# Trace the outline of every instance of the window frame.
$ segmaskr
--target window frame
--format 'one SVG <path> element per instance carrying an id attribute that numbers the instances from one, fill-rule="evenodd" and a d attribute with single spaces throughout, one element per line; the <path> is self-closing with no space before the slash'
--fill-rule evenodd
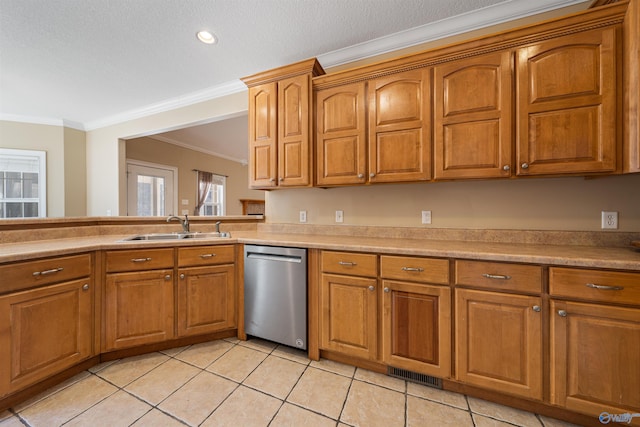
<path id="1" fill-rule="evenodd" d="M 38 215 L 33 217 L 27 217 L 23 216 L 19 217 L 10 217 L 2 216 L 0 219 L 42 218 L 47 217 L 47 172 L 46 151 L 42 150 L 12 149 L 14 148 L 0 148 L 0 158 L 9 157 L 17 158 L 36 157 L 38 158 L 38 193 L 37 201 L 38 205 Z M 35 200 L 35 198 L 26 199 L 23 197 L 19 199 L 9 199 L 2 197 L 0 199 L 0 203 L 3 203 L 19 201 L 24 203 Z M 6 208 L 4 214 L 6 216 Z M 23 170 L 21 173 L 25 173 Z"/>
<path id="2" fill-rule="evenodd" d="M 198 216 L 205 216 L 209 217 L 224 216 L 226 215 L 226 176 L 223 175 L 213 174 L 213 179 L 212 184 L 207 194 L 203 203 L 198 212 Z M 219 203 L 207 202 L 207 200 L 213 191 L 216 186 L 222 187 L 222 194 L 219 198 Z M 212 207 L 212 212 L 217 204 L 220 206 L 220 215 L 207 215 L 204 210 L 208 207 Z M 197 185 L 199 186 L 202 184 L 198 181 Z"/>

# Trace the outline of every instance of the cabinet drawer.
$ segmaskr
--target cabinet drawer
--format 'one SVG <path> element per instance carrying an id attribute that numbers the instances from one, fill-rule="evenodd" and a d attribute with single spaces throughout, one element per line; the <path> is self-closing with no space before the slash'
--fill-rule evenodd
<path id="1" fill-rule="evenodd" d="M 455 262 L 455 284 L 478 287 L 497 290 L 507 290 L 531 293 L 540 293 L 542 290 L 542 268 L 538 266 L 492 262 L 476 261 L 463 261 L 459 260 Z"/>
<path id="2" fill-rule="evenodd" d="M 416 257 L 388 256 L 385 255 L 380 258 L 381 277 L 386 278 L 442 284 L 449 284 L 449 261 L 442 259 L 436 259 Z"/>
<path id="3" fill-rule="evenodd" d="M 605 271 L 552 267 L 549 270 L 549 291 L 552 296 L 575 298 L 597 301 L 632 304 L 640 304 L 640 273 Z"/>
<path id="4" fill-rule="evenodd" d="M 0 285 L 0 293 L 4 293 L 24 289 L 35 287 L 82 277 L 90 276 L 92 271 L 91 254 L 83 254 L 65 257 L 60 257 L 42 260 L 25 262 L 7 265 L 0 267 L 0 277 L 2 277 L 2 281 Z"/>
<path id="5" fill-rule="evenodd" d="M 227 264 L 234 263 L 235 257 L 234 245 L 211 245 L 209 246 L 205 246 L 181 248 L 178 249 L 178 264 L 180 267 L 185 266 L 195 266 L 206 265 Z"/>
<path id="6" fill-rule="evenodd" d="M 166 248 L 162 249 L 148 249 L 136 250 L 106 251 L 106 272 L 118 272 L 144 270 L 149 270 L 165 268 L 172 268 L 174 264 L 174 252 L 173 248 Z"/>
<path id="7" fill-rule="evenodd" d="M 325 272 L 351 275 L 377 277 L 377 255 L 373 254 L 353 253 L 347 252 L 325 251 L 322 254 L 322 271 Z"/>

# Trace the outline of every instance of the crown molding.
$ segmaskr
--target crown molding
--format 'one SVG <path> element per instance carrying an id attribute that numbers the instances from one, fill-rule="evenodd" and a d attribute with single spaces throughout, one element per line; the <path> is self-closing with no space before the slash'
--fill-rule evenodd
<path id="1" fill-rule="evenodd" d="M 85 123 L 86 130 L 89 131 L 156 114 L 173 110 L 217 98 L 233 94 L 240 92 L 247 91 L 247 87 L 238 79 L 208 88 L 204 90 L 177 97 L 153 104 L 137 109 L 132 110 L 91 122 Z"/>
<path id="2" fill-rule="evenodd" d="M 246 166 L 248 163 L 247 159 L 239 159 L 222 154 L 199 147 L 195 146 L 170 138 L 158 135 L 150 135 L 149 138 L 181 147 L 213 156 L 236 162 Z"/>
<path id="3" fill-rule="evenodd" d="M 325 68 L 334 67 L 421 44 L 457 35 L 554 10 L 579 4 L 588 3 L 592 0 L 515 0 L 504 2 L 413 28 L 317 56 Z"/>
<path id="4" fill-rule="evenodd" d="M 514 20 L 574 5 L 590 3 L 594 0 L 510 0 L 498 4 L 406 30 L 334 51 L 316 56 L 324 68 L 329 68 L 350 63 L 424 43 L 449 37 Z M 65 120 L 7 115 L 0 115 L 0 120 L 5 120 L 70 127 L 80 130 L 89 131 L 160 113 L 169 111 L 232 94 L 247 91 L 247 86 L 238 79 L 195 92 L 90 122 L 80 123 Z M 243 161 L 236 159 L 228 159 L 236 161 Z"/>

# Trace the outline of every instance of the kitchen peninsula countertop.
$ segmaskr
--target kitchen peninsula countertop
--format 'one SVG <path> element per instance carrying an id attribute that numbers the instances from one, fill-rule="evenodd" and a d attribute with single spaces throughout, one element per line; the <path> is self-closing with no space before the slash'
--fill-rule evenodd
<path id="1" fill-rule="evenodd" d="M 289 233 L 269 231 L 231 231 L 231 238 L 206 238 L 159 241 L 120 241 L 129 235 L 100 235 L 0 244 L 0 263 L 5 263 L 54 256 L 58 256 L 90 251 L 145 248 L 195 246 L 217 244 L 232 244 L 239 243 L 298 247 L 320 249 L 418 256 L 526 263 L 579 267 L 617 269 L 640 271 L 640 251 L 632 246 L 624 247 L 614 247 L 579 245 L 567 245 L 532 243 L 497 242 L 391 237 L 367 237 L 348 235 L 336 235 L 301 233 Z"/>

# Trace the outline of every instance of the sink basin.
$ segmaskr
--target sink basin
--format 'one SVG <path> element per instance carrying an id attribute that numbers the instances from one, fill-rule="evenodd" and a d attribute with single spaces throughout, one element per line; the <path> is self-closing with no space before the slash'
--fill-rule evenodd
<path id="1" fill-rule="evenodd" d="M 149 241 L 168 240 L 191 239 L 223 238 L 230 238 L 231 236 L 229 232 L 212 232 L 208 233 L 194 232 L 188 233 L 155 233 L 136 235 L 122 239 L 121 241 Z"/>

